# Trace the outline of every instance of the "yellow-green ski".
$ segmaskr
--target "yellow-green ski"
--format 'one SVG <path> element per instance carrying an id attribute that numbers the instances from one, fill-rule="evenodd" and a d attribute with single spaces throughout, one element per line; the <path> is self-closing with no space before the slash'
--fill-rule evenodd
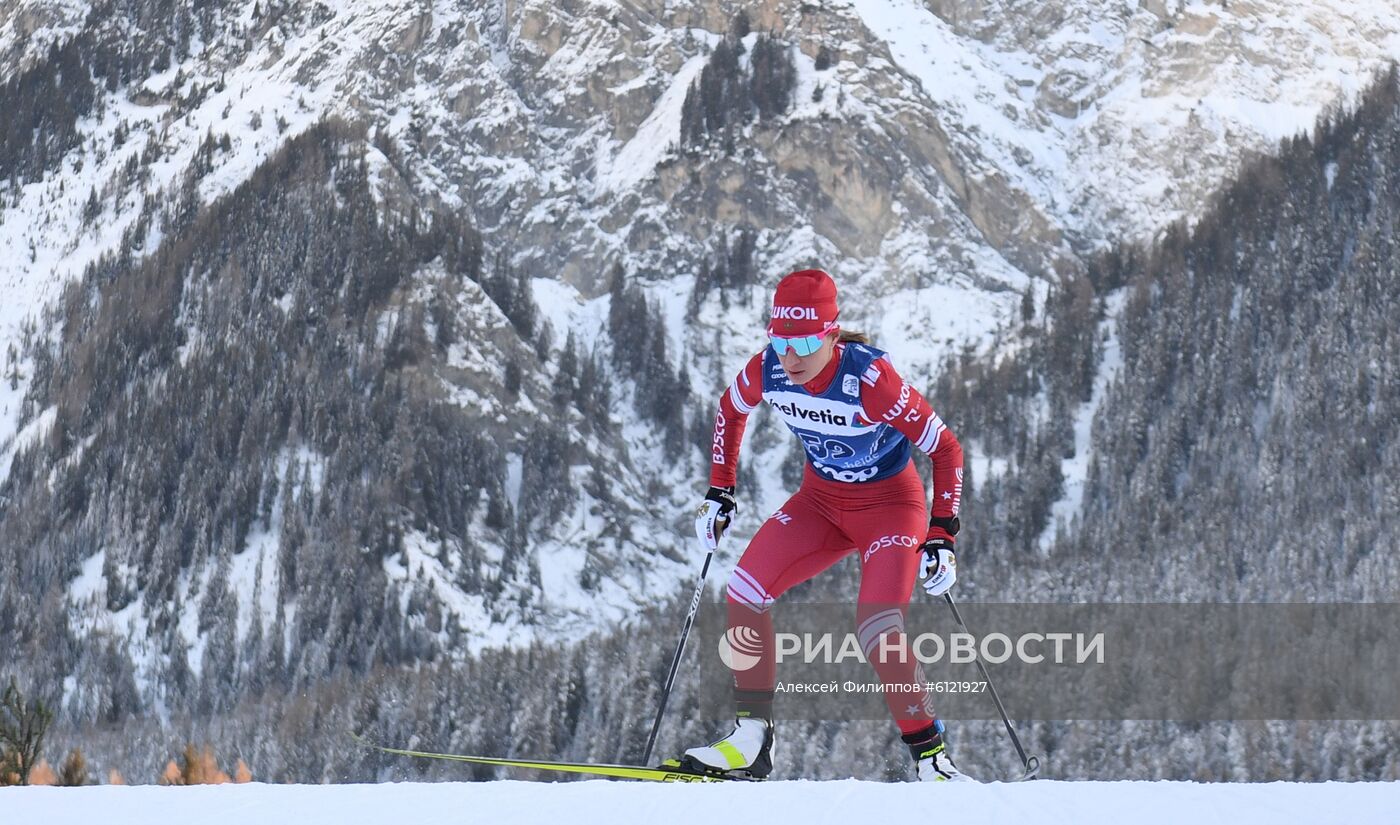
<path id="1" fill-rule="evenodd" d="M 502 758 L 429 752 L 380 746 L 352 733 L 352 738 L 363 746 L 386 753 L 404 756 L 455 761 L 477 764 L 599 776 L 646 781 L 671 782 L 705 782 L 750 781 L 745 777 L 732 775 L 699 773 L 683 769 L 676 760 L 669 760 L 656 768 L 624 765 Z"/>

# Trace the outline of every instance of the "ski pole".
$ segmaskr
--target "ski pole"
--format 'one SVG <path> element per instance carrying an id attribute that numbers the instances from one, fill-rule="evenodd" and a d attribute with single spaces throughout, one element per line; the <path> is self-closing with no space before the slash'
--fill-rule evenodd
<path id="1" fill-rule="evenodd" d="M 1011 722 L 986 668 L 978 655 L 974 660 L 986 684 L 1003 722 L 1025 770 L 1024 778 L 1033 777 L 1040 767 L 1040 759 L 1034 755 L 1027 755 Z M 973 635 L 963 620 L 950 592 L 943 594 L 956 620 L 965 633 Z"/>
<path id="2" fill-rule="evenodd" d="M 649 764 L 659 730 L 687 640 L 701 601 L 707 575 L 714 550 L 710 549 L 706 554 L 677 646 L 662 690 L 659 707 L 648 739 L 642 761 L 643 766 Z"/>

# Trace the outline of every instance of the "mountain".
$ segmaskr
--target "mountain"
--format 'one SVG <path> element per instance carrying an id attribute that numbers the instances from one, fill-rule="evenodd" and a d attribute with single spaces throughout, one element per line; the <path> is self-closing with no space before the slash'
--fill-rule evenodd
<path id="1" fill-rule="evenodd" d="M 1311 154 L 1309 197 L 1359 197 L 1341 149 L 1389 169 L 1386 151 L 1337 126 L 1399 47 L 1400 18 L 1364 3 L 1097 4 L 564 2 L 199 3 L 128 0 L 96 4 L 0 3 L 0 190 L 0 329 L 0 630 L 15 640 L 8 663 L 52 697 L 72 727 L 118 725 L 146 737 L 148 720 L 250 719 L 261 700 L 287 712 L 298 693 L 345 699 L 366 676 L 441 666 L 444 679 L 482 672 L 490 648 L 544 646 L 536 668 L 600 666 L 576 646 L 671 596 L 694 571 L 687 516 L 702 486 L 713 397 L 757 346 L 768 288 L 789 268 L 819 264 L 838 275 L 848 325 L 868 330 L 931 395 L 969 448 L 968 594 L 1004 598 L 1150 595 L 1164 575 L 1182 595 L 1263 598 L 1308 590 L 1310 550 L 1273 578 L 1265 559 L 1287 536 L 1255 542 L 1255 521 L 1230 524 L 1231 552 L 1207 558 L 1237 576 L 1197 586 L 1154 568 L 1157 542 L 1203 547 L 1206 540 L 1143 502 L 1190 501 L 1203 526 L 1233 516 L 1223 500 L 1287 524 L 1306 491 L 1232 499 L 1193 485 L 1188 409 L 1149 403 L 1182 386 L 1213 400 L 1237 388 L 1265 424 L 1292 401 L 1261 394 L 1259 377 L 1212 384 L 1215 363 L 1278 344 L 1270 380 L 1287 385 L 1302 357 L 1258 308 L 1251 338 L 1229 339 L 1220 292 L 1190 310 L 1160 305 L 1215 279 L 1217 266 L 1176 267 L 1196 223 L 1291 202 L 1297 221 L 1320 203 L 1276 186 L 1220 203 L 1216 192 L 1289 152 Z M 797 453 L 771 419 L 751 426 L 734 551 L 792 483 Z M 1202 375 L 1152 373 L 1198 324 L 1218 329 L 1223 350 L 1201 351 Z M 1374 288 L 1343 279 L 1289 300 L 1338 302 L 1328 328 Z M 1384 596 L 1348 579 L 1381 555 L 1350 548 L 1326 582 L 1352 597 Z M 1343 499 L 1356 508 L 1392 463 L 1363 450 Z M 1098 587 L 1100 548 L 1127 543 L 1142 557 Z M 1228 442 L 1235 468 L 1270 454 L 1261 424 L 1253 442 Z M 293 736 L 248 733 L 295 772 Z M 1241 313 L 1268 294 L 1259 275 L 1238 281 Z M 1286 431 L 1297 437 L 1325 411 L 1321 393 Z M 1280 140 L 1325 131 L 1328 152 Z M 1313 229 L 1346 248 L 1344 221 Z M 1378 387 L 1391 363 L 1382 341 L 1375 344 Z M 1377 250 L 1380 222 L 1351 244 Z M 1382 545 L 1394 535 L 1384 519 L 1367 528 Z M 1277 249 L 1249 234 L 1254 261 Z M 579 730 L 617 730 L 615 715 Z M 1240 421 L 1236 400 L 1211 410 Z"/>

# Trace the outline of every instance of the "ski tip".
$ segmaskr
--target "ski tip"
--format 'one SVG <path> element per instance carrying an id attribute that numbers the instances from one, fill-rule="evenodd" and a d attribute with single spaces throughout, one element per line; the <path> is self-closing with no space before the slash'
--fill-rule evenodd
<path id="1" fill-rule="evenodd" d="M 352 729 L 347 731 L 347 735 L 352 742 L 360 747 L 371 750 L 384 751 L 388 750 L 382 746 L 368 738 L 361 733 Z"/>

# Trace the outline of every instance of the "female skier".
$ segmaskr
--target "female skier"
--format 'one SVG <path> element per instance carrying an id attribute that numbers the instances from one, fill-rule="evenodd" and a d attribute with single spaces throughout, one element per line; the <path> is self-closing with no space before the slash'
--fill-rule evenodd
<path id="1" fill-rule="evenodd" d="M 774 736 L 772 710 L 776 676 L 771 606 L 784 592 L 859 550 L 861 573 L 857 610 L 857 637 L 886 687 L 886 702 L 916 763 L 920 781 L 970 781 L 954 764 L 942 740 L 943 725 L 931 709 L 929 692 L 897 688 L 924 682 L 922 670 L 909 650 L 903 621 L 917 572 L 931 596 L 943 595 L 956 580 L 955 542 L 963 474 L 961 446 L 921 394 L 898 376 L 887 354 L 838 327 L 837 289 L 829 274 L 816 269 L 787 274 L 777 286 L 768 330 L 770 344 L 751 358 L 720 399 L 714 429 L 710 486 L 696 520 L 697 534 L 713 549 L 735 510 L 737 459 L 748 414 L 765 400 L 802 442 L 807 459 L 800 489 L 757 531 L 730 577 L 727 590 L 729 627 L 746 626 L 756 629 L 763 653 L 757 666 L 735 673 L 736 724 L 732 732 L 712 745 L 688 749 L 680 762 L 691 769 L 743 773 L 759 779 L 771 773 Z M 932 512 L 926 522 L 924 487 L 910 458 L 915 447 L 931 456 L 933 467 Z"/>

